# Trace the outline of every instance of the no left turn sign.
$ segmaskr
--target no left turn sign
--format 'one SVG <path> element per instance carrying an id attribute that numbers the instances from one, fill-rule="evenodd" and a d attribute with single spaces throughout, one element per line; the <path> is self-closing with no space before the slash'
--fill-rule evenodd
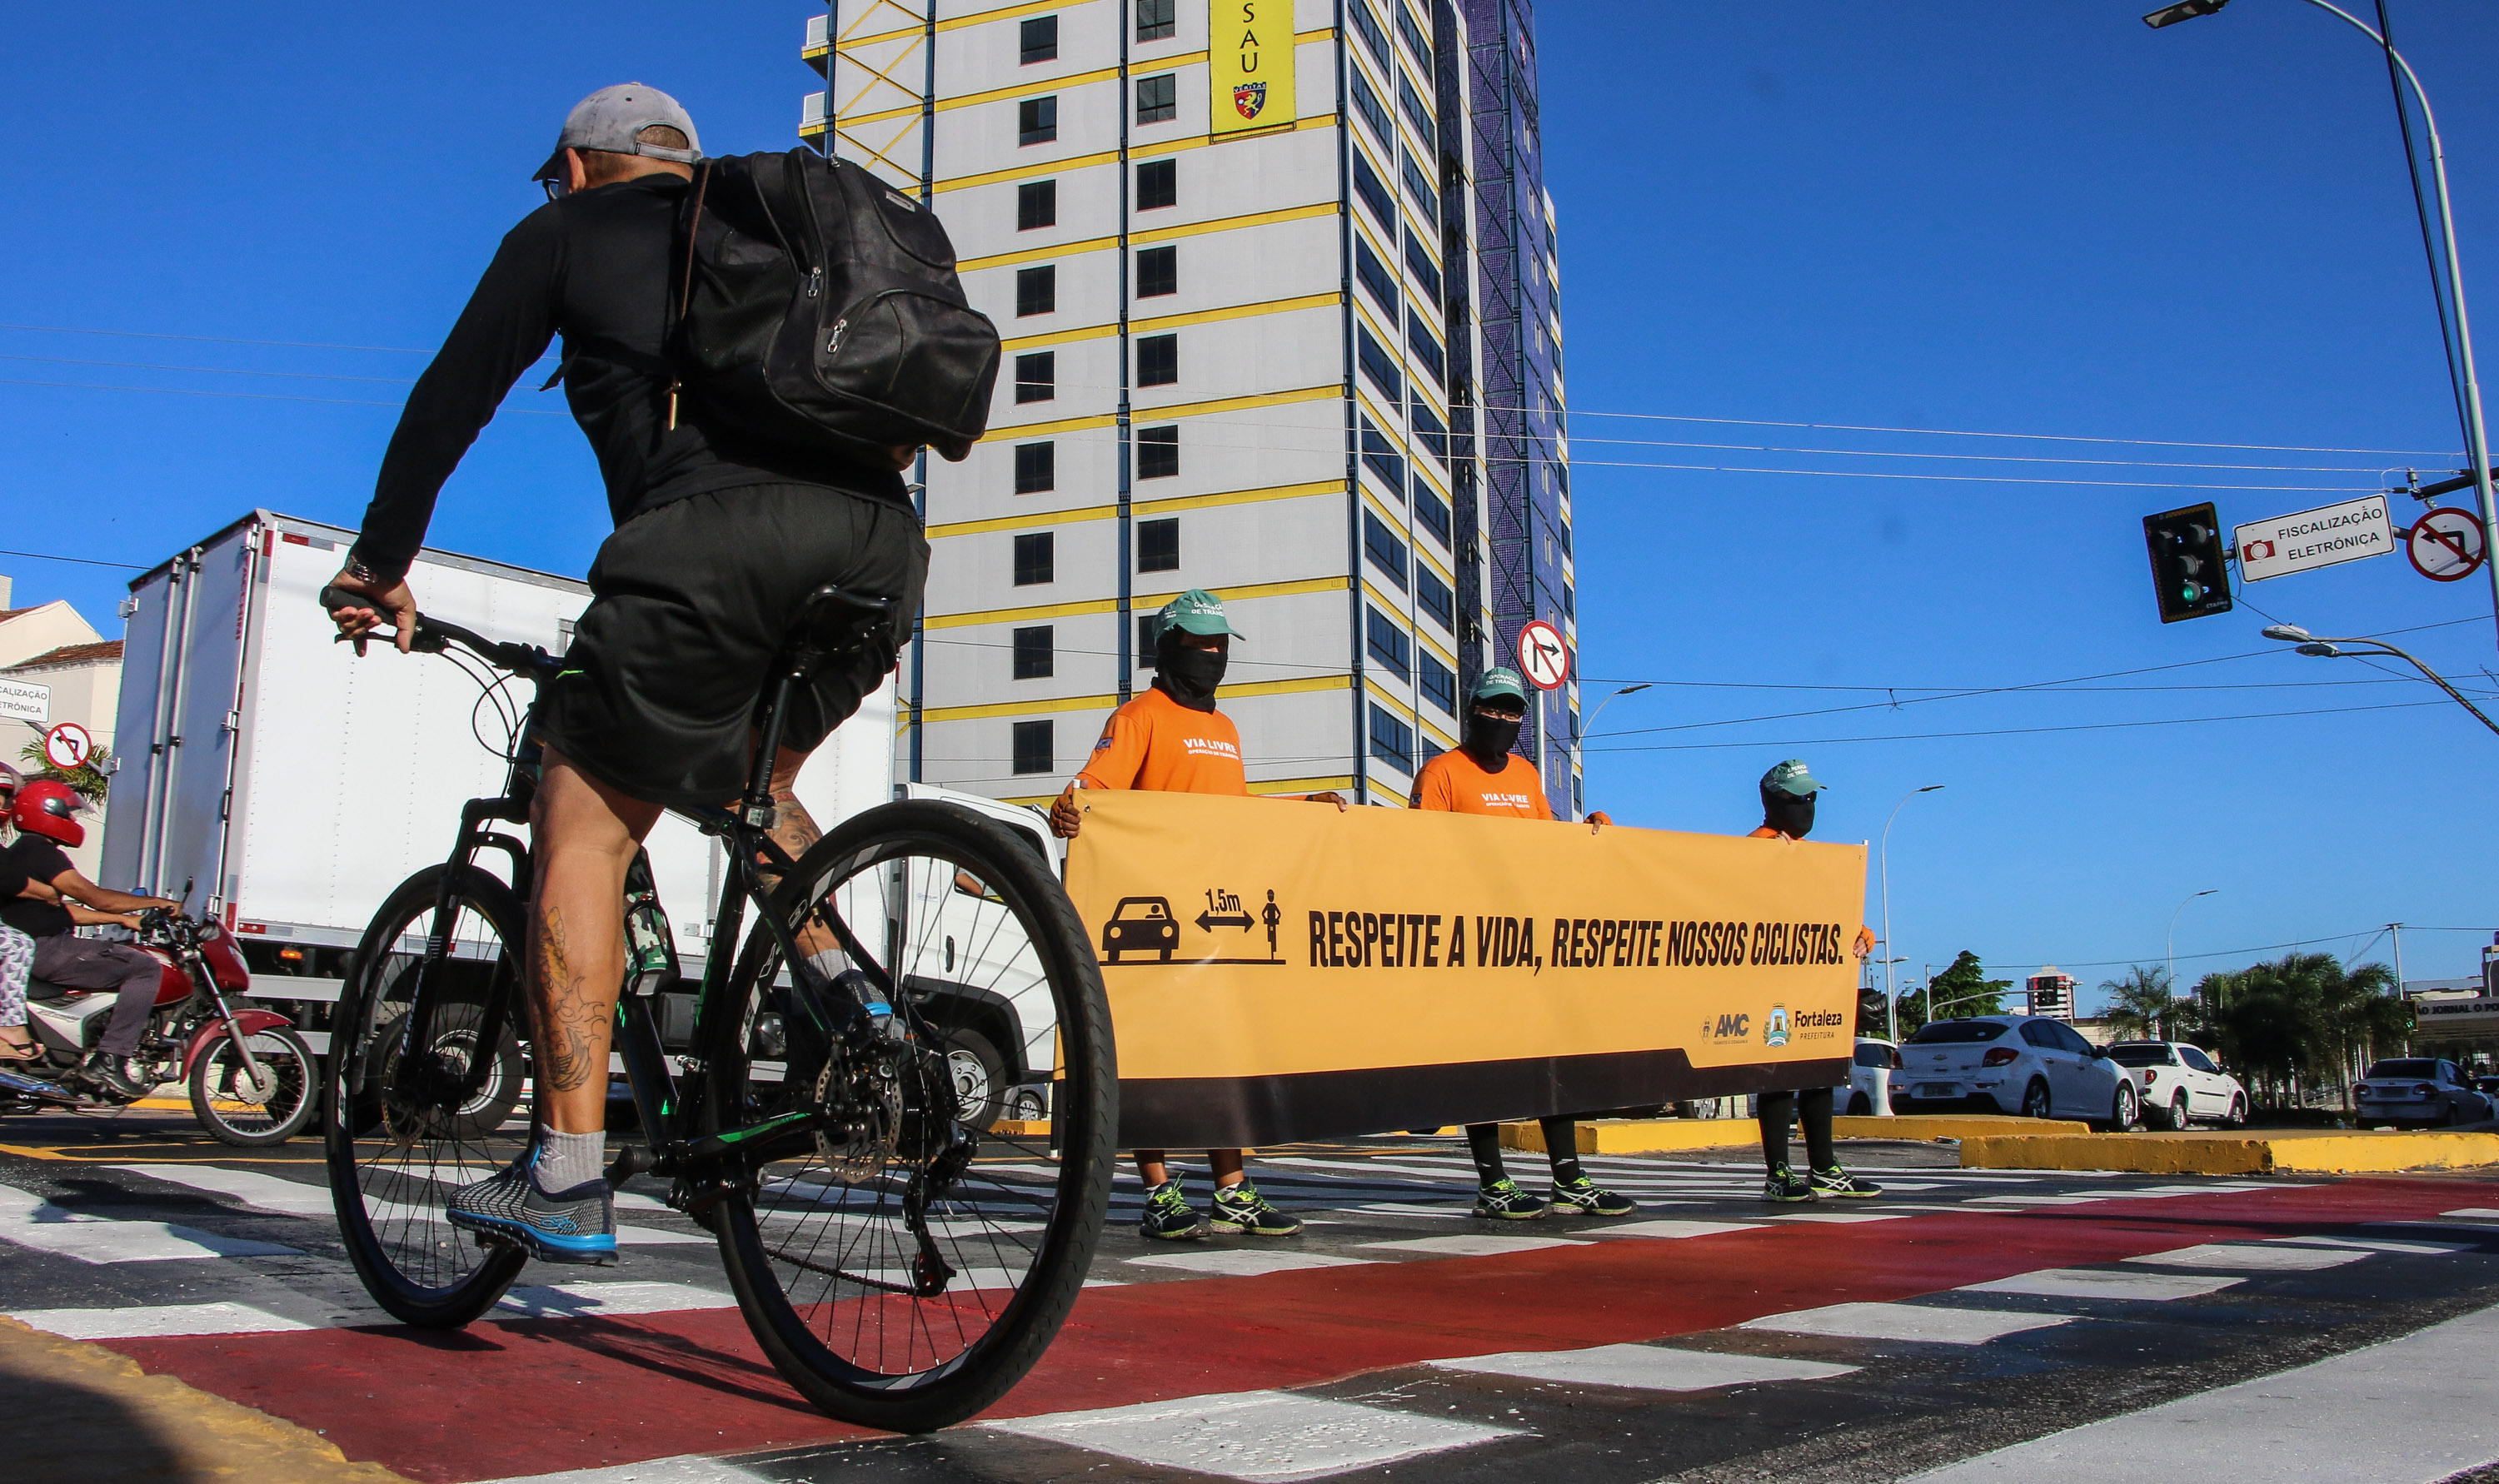
<path id="1" fill-rule="evenodd" d="M 1521 671 L 1530 682 L 1543 691 L 1556 690 L 1565 684 L 1571 670 L 1571 654 L 1566 641 L 1553 626 L 1542 620 L 1533 620 L 1522 627 L 1517 639 L 1517 656 Z"/>
<path id="2" fill-rule="evenodd" d="M 2477 514 L 2452 506 L 2429 509 L 2418 519 L 2408 534 L 2407 555 L 2419 574 L 2436 581 L 2456 581 L 2473 574 L 2486 557 L 2484 531 Z"/>
<path id="3" fill-rule="evenodd" d="M 94 745 L 91 733 L 80 724 L 64 722 L 54 726 L 45 733 L 43 751 L 48 763 L 57 769 L 68 771 L 83 766 L 93 755 Z"/>

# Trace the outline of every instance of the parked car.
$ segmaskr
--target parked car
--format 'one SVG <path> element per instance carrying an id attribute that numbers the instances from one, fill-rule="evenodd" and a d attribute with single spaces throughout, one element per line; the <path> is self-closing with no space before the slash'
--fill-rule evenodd
<path id="1" fill-rule="evenodd" d="M 1940 1020 L 1921 1028 L 1900 1050 L 1902 1068 L 1893 1076 L 1893 1105 L 1898 1112 L 1977 1111 L 2039 1118 L 2063 1117 L 2087 1120 L 2118 1132 L 2136 1127 L 2141 1106 L 2133 1075 L 2060 1019 L 2010 1015 Z"/>
<path id="2" fill-rule="evenodd" d="M 1891 1088 L 1894 1076 L 1900 1063 L 1899 1048 L 1891 1042 L 1875 1038 L 1858 1037 L 1847 1081 L 1833 1088 L 1837 1112 L 1847 1115 L 1888 1115 L 1893 1113 Z"/>
<path id="3" fill-rule="evenodd" d="M 2355 1090 L 2361 1119 L 2365 1122 L 2425 1127 L 2448 1126 L 2484 1121 L 2493 1117 L 2493 1099 L 2473 1087 L 2453 1062 L 2444 1058 L 2411 1057 L 2381 1059 L 2373 1064 Z"/>
<path id="4" fill-rule="evenodd" d="M 2248 1101 L 2244 1085 L 2218 1066 L 2202 1048 L 2184 1043 L 2142 1041 L 2118 1043 L 2106 1048 L 2111 1060 L 2133 1070 L 2146 1121 L 2156 1127 L 2182 1130 L 2197 1119 L 2236 1128 L 2245 1122 Z"/>
<path id="5" fill-rule="evenodd" d="M 2492 1099 L 2494 1107 L 2499 1107 L 2499 1076 L 2480 1076 L 2473 1079 L 2473 1086 L 2486 1097 Z"/>

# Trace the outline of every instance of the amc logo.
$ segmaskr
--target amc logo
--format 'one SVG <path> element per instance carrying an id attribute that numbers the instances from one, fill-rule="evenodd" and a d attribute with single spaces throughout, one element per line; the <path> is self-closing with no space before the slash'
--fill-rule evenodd
<path id="1" fill-rule="evenodd" d="M 1705 1039 L 1747 1039 L 1750 1033 L 1750 1017 L 1748 1014 L 1721 1014 L 1714 1022 L 1704 1020 L 1700 1033 Z"/>

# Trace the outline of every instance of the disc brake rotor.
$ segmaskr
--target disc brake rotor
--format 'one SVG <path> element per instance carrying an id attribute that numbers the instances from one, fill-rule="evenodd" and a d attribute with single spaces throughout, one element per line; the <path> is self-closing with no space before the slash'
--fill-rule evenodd
<path id="1" fill-rule="evenodd" d="M 837 1047 L 816 1079 L 811 1091 L 815 1105 L 823 1116 L 815 1136 L 817 1151 L 832 1179 L 845 1185 L 873 1180 L 894 1155 L 904 1123 L 904 1105 L 896 1062 L 899 1049 L 885 1049 L 870 1059 Z"/>

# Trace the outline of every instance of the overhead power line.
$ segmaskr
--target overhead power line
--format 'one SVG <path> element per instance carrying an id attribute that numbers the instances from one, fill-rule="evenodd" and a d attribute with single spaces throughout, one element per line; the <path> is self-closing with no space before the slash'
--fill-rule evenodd
<path id="1" fill-rule="evenodd" d="M 2452 703 L 2443 699 L 2210 717 L 2184 718 L 1914 734 L 1765 740 L 1689 744 L 1647 744 L 1626 747 L 1585 749 L 1591 754 L 1817 746 L 1918 740 L 1933 740 L 2134 728 L 2442 706 Z"/>

